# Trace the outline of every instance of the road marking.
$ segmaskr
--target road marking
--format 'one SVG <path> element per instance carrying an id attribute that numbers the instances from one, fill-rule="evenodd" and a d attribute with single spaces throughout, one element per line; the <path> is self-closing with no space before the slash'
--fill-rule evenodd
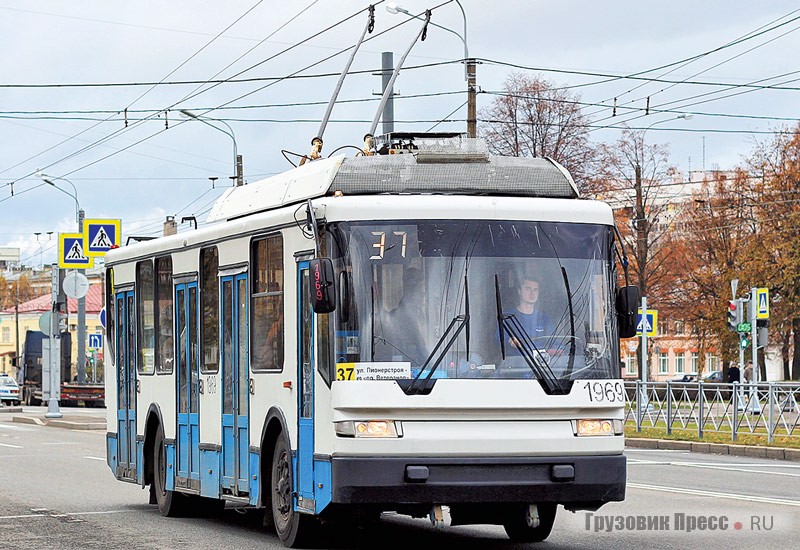
<path id="1" fill-rule="evenodd" d="M 775 471 L 750 469 L 754 466 L 772 466 L 763 464 L 740 464 L 734 463 L 730 464 L 720 463 L 721 464 L 707 463 L 677 462 L 665 461 L 654 461 L 628 460 L 629 464 L 636 465 L 665 465 L 707 469 L 748 473 L 775 475 L 790 477 L 800 477 L 800 473 L 794 473 Z M 794 465 L 776 466 L 774 467 L 797 468 L 798 466 Z"/>
<path id="2" fill-rule="evenodd" d="M 5 429 L 13 431 L 33 431 L 29 428 L 23 427 L 16 425 L 8 424 L 4 423 L 0 423 L 0 429 Z"/>
<path id="3" fill-rule="evenodd" d="M 86 515 L 95 515 L 108 514 L 125 513 L 130 511 L 122 510 L 98 511 L 75 512 L 69 513 L 51 513 L 46 509 L 42 509 L 37 512 L 39 513 L 0 516 L 0 521 L 14 519 L 39 518 L 59 518 L 71 516 Z"/>
<path id="4" fill-rule="evenodd" d="M 724 498 L 754 502 L 800 507 L 800 500 L 795 500 L 783 499 L 731 493 L 723 493 L 712 491 L 707 491 L 684 488 L 678 488 L 632 483 L 628 483 L 626 487 L 637 489 L 647 490 L 707 497 L 714 498 Z"/>
<path id="5" fill-rule="evenodd" d="M 78 445 L 81 443 L 77 442 L 43 442 L 42 445 Z"/>
<path id="6" fill-rule="evenodd" d="M 21 446 L 17 445 L 0 443 L 0 446 L 4 447 L 15 448 L 24 448 Z"/>
<path id="7" fill-rule="evenodd" d="M 89 456 L 85 456 L 82 458 L 88 459 L 101 461 L 105 462 L 106 460 L 106 458 L 100 457 Z"/>

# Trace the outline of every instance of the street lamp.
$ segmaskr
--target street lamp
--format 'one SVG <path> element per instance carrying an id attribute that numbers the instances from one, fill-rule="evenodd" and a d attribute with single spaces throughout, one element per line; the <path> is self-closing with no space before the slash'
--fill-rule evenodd
<path id="1" fill-rule="evenodd" d="M 242 162 L 241 156 L 238 153 L 237 143 L 231 126 L 223 120 L 215 119 L 196 114 L 186 109 L 180 109 L 179 113 L 187 118 L 197 120 L 227 135 L 231 138 L 233 143 L 234 163 L 234 172 L 237 186 L 243 185 Z M 220 123 L 227 127 L 228 131 L 218 127 L 210 123 L 209 120 Z"/>
<path id="2" fill-rule="evenodd" d="M 83 231 L 82 225 L 83 219 L 83 212 L 80 208 L 77 190 L 74 184 L 66 178 L 51 176 L 42 172 L 37 172 L 36 176 L 41 179 L 46 183 L 65 194 L 73 198 L 75 202 L 76 214 L 76 221 L 79 225 L 79 232 Z M 59 180 L 64 181 L 73 187 L 73 194 L 56 185 L 53 180 Z"/>
<path id="3" fill-rule="evenodd" d="M 635 212 L 634 227 L 636 231 L 636 256 L 639 275 L 639 285 L 641 293 L 641 310 L 644 317 L 647 313 L 647 280 L 645 268 L 648 249 L 646 237 L 648 233 L 648 222 L 645 215 L 644 200 L 642 186 L 642 171 L 637 152 L 636 157 L 634 186 L 636 206 Z M 647 372 L 648 367 L 647 344 L 647 331 L 643 328 L 641 337 L 640 356 L 640 378 L 645 385 L 648 379 Z M 688 120 L 692 118 L 692 114 L 682 113 L 677 116 L 657 121 L 646 127 L 641 134 L 642 153 L 644 149 L 644 137 L 647 131 L 657 124 L 673 120 L 681 119 Z"/>
<path id="4" fill-rule="evenodd" d="M 437 24 L 431 21 L 429 24 L 456 35 L 462 41 L 464 50 L 465 78 L 467 82 L 468 102 L 467 111 L 467 131 L 468 137 L 477 137 L 477 116 L 476 101 L 477 97 L 476 66 L 475 61 L 469 57 L 467 37 L 467 22 L 465 10 L 459 0 L 454 0 L 461 10 L 463 21 L 463 35 L 460 34 L 446 27 Z M 406 9 L 394 2 L 389 2 L 385 7 L 388 12 L 394 14 L 401 13 L 409 17 L 417 19 L 422 19 L 420 17 L 412 14 Z"/>
<path id="5" fill-rule="evenodd" d="M 469 55 L 467 41 L 467 24 L 465 12 L 459 0 L 455 0 L 461 10 L 463 19 L 463 36 L 449 28 L 437 24 L 431 21 L 429 24 L 437 27 L 456 35 L 462 41 L 464 49 L 464 64 L 469 59 Z M 392 14 L 396 14 L 401 13 L 409 17 L 417 19 L 421 19 L 420 17 L 413 14 L 395 2 L 388 2 L 385 7 L 387 11 Z M 468 77 L 465 67 L 465 81 Z"/>
<path id="6" fill-rule="evenodd" d="M 649 129 L 658 124 L 675 120 L 683 119 L 684 120 L 689 120 L 693 118 L 693 115 L 689 113 L 681 113 L 674 117 L 664 119 L 654 122 L 645 128 L 642 133 L 642 140 L 644 140 L 644 135 Z"/>
<path id="7" fill-rule="evenodd" d="M 35 175 L 49 185 L 69 196 L 75 201 L 76 219 L 78 226 L 78 233 L 84 233 L 84 212 L 80 207 L 77 189 L 73 183 L 66 178 L 48 175 L 40 171 Z M 77 362 L 78 384 L 85 384 L 86 340 L 86 305 L 85 296 L 78 299 L 78 313 L 77 318 L 78 330 L 77 347 L 78 351 Z M 51 383 L 51 392 L 46 417 L 61 417 L 58 404 L 58 397 L 52 389 L 59 386 Z M 73 194 L 57 185 L 54 180 L 59 180 L 67 183 L 73 188 Z M 59 366 L 58 370 L 60 371 L 60 359 L 51 362 L 51 371 L 54 364 Z M 61 373 L 59 371 L 55 379 L 57 380 Z M 51 347 L 51 353 L 57 348 Z M 83 273 L 83 268 L 78 273 Z M 58 315 L 53 316 L 57 319 Z"/>

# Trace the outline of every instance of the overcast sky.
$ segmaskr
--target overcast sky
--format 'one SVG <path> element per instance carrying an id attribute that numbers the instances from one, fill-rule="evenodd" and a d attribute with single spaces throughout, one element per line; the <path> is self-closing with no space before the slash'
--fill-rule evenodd
<path id="1" fill-rule="evenodd" d="M 107 0 L 0 0 L 0 144 L 0 246 L 20 247 L 25 265 L 54 262 L 56 233 L 76 230 L 72 183 L 88 218 L 121 218 L 125 235 L 157 235 L 166 215 L 197 216 L 201 222 L 233 174 L 233 143 L 224 124 L 215 123 L 219 130 L 179 116 L 180 108 L 225 121 L 232 129 L 248 183 L 291 168 L 280 150 L 306 153 L 349 52 L 330 57 L 355 43 L 367 22 L 363 12 L 322 33 L 370 4 L 363 1 L 188 0 L 111 2 Z M 800 50 L 800 7 L 790 1 L 615 2 L 510 0 L 503 2 L 461 0 L 466 16 L 469 56 L 492 61 L 479 64 L 476 80 L 484 92 L 498 91 L 511 70 L 543 77 L 578 94 L 592 122 L 591 139 L 596 142 L 616 141 L 622 124 L 648 129 L 647 141 L 670 143 L 671 161 L 680 171 L 734 167 L 751 151 L 756 140 L 770 139 L 770 132 L 796 122 L 800 76 L 796 52 Z M 435 131 L 464 131 L 466 114 L 463 57 L 464 20 L 456 2 L 408 0 L 399 4 L 414 14 L 436 6 L 431 20 L 455 32 L 430 27 L 426 41 L 415 45 L 395 86 L 395 129 L 424 131 L 450 115 Z M 381 51 L 393 51 L 397 62 L 419 30 L 419 22 L 385 11 L 386 2 L 376 6 L 375 38 L 363 44 L 344 85 L 337 104 L 325 134 L 325 154 L 343 145 L 359 145 L 377 110 Z M 55 177 L 66 193 L 55 190 L 34 176 L 39 169 Z M 491 103 L 492 94 L 479 94 L 478 109 Z M 663 82 L 614 78 L 636 74 Z M 609 105 L 617 97 L 618 115 L 611 119 Z M 675 120 L 679 113 L 694 113 L 692 120 Z M 204 85 L 207 80 L 251 80 Z M 653 113 L 642 116 L 648 95 Z M 288 75 L 315 77 L 268 80 Z M 694 57 L 691 63 L 670 65 Z"/>

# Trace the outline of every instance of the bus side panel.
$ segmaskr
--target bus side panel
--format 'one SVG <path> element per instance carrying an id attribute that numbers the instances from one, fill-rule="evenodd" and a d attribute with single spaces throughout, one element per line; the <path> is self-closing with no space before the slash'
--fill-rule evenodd
<path id="1" fill-rule="evenodd" d="M 174 438 L 169 441 L 165 440 L 166 462 L 166 475 L 165 480 L 166 490 L 171 491 L 175 490 L 176 457 Z"/>
<path id="2" fill-rule="evenodd" d="M 111 470 L 115 473 L 117 472 L 118 461 L 117 448 L 117 438 L 116 434 L 112 433 L 107 433 L 106 439 L 107 449 L 107 463 Z"/>
<path id="3" fill-rule="evenodd" d="M 251 447 L 249 454 L 250 491 L 249 497 L 251 506 L 257 506 L 259 502 L 260 492 L 260 452 L 258 447 Z"/>
<path id="4" fill-rule="evenodd" d="M 136 439 L 137 467 L 136 482 L 144 487 L 144 437 L 137 434 Z"/>
<path id="5" fill-rule="evenodd" d="M 318 515 L 329 505 L 332 499 L 332 469 L 330 460 L 320 460 L 315 458 L 314 463 L 314 480 L 316 485 L 315 492 L 316 501 L 315 504 L 315 511 Z"/>
<path id="6" fill-rule="evenodd" d="M 201 496 L 212 498 L 220 498 L 220 466 L 221 454 L 219 450 L 206 449 L 200 449 L 200 492 Z"/>

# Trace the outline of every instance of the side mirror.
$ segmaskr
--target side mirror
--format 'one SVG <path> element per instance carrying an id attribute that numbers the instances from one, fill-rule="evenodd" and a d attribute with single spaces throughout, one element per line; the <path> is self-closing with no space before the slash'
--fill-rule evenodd
<path id="1" fill-rule="evenodd" d="M 309 261 L 310 274 L 310 278 L 309 282 L 312 307 L 315 313 L 329 313 L 335 310 L 336 306 L 336 301 L 335 278 L 333 264 L 331 258 L 319 258 Z"/>
<path id="2" fill-rule="evenodd" d="M 619 331 L 620 338 L 629 338 L 635 336 L 637 331 L 638 311 L 638 305 L 640 300 L 638 287 L 631 285 L 620 288 L 617 292 L 616 301 L 616 308 Z"/>

